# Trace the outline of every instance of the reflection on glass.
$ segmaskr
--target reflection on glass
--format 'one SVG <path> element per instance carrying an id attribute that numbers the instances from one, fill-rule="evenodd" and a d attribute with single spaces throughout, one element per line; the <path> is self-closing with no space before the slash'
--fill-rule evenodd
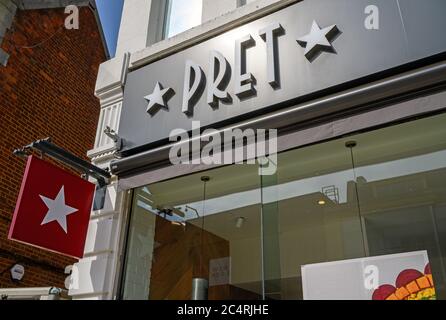
<path id="1" fill-rule="evenodd" d="M 356 169 L 359 205 L 364 222 L 369 254 L 373 256 L 422 250 L 427 250 L 433 274 L 438 298 L 446 300 L 446 276 L 445 272 L 446 242 L 446 138 L 445 114 L 357 136 L 358 145 L 352 150 Z"/>
<path id="2" fill-rule="evenodd" d="M 169 38 L 174 36 L 182 32 L 201 24 L 202 12 L 202 0 L 168 0 L 168 3 L 165 28 L 165 38 Z"/>
<path id="3" fill-rule="evenodd" d="M 212 300 L 217 299 L 262 299 L 260 203 L 259 177 L 256 166 L 245 165 L 226 167 L 205 173 L 210 178 L 204 195 L 202 173 L 155 184 L 135 190 L 134 206 L 131 218 L 123 293 L 123 298 L 152 299 L 191 299 L 192 279 L 203 278 L 209 282 L 208 298 Z"/>
<path id="4" fill-rule="evenodd" d="M 446 115 L 440 115 L 286 152 L 279 155 L 277 173 L 272 176 L 259 176 L 256 165 L 234 165 L 154 184 L 135 190 L 129 231 L 122 297 L 128 299 L 191 299 L 192 278 L 205 277 L 209 283 L 208 299 L 303 299 L 301 272 L 302 265 L 372 256 L 427 250 L 437 291 L 437 298 L 446 299 L 446 126 Z M 211 176 L 204 195 L 202 179 L 204 175 Z M 346 148 L 346 141 L 355 141 L 357 146 Z"/>
<path id="5" fill-rule="evenodd" d="M 354 177 L 349 150 L 345 148 L 343 141 L 335 141 L 279 154 L 276 182 L 272 177 L 264 177 L 262 185 L 264 213 L 265 242 L 269 244 L 265 246 L 264 258 L 265 266 L 265 294 L 268 299 L 303 299 L 302 287 L 301 266 L 306 264 L 362 257 L 365 253 L 358 208 L 354 188 Z"/>
<path id="6" fill-rule="evenodd" d="M 446 299 L 446 275 L 445 271 L 446 241 L 446 136 L 446 115 L 442 115 L 403 124 L 281 154 L 278 161 L 277 181 L 262 181 L 265 229 L 264 240 L 271 248 L 265 245 L 265 279 L 266 297 L 273 299 L 302 299 L 300 269 L 302 265 L 343 260 L 363 256 L 374 256 L 427 250 L 431 265 L 437 292 L 437 298 Z M 346 141 L 356 141 L 356 147 L 346 149 Z M 271 206 L 276 200 L 277 206 Z"/>

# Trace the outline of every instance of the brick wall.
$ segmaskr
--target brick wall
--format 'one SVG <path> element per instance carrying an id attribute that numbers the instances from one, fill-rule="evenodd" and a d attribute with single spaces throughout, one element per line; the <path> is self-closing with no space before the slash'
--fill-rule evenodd
<path id="1" fill-rule="evenodd" d="M 93 93 L 99 64 L 106 59 L 95 17 L 88 7 L 80 8 L 80 30 L 67 30 L 63 28 L 65 16 L 63 9 L 53 9 L 17 11 L 14 21 L 1 46 L 10 56 L 7 67 L 0 66 L 0 288 L 11 287 L 57 286 L 64 287 L 64 268 L 75 261 L 68 258 L 6 240 L 25 165 L 25 161 L 12 155 L 14 149 L 38 139 L 50 136 L 54 142 L 79 156 L 85 157 L 87 151 L 93 147 L 99 112 L 99 104 Z M 18 261 L 26 267 L 25 276 L 21 283 L 14 283 L 10 280 L 9 267 Z"/>

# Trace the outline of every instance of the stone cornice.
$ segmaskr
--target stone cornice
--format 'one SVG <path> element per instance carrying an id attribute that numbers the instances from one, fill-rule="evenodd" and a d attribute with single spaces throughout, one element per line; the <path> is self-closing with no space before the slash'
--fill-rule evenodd
<path id="1" fill-rule="evenodd" d="M 101 64 L 99 68 L 95 91 L 95 95 L 99 98 L 101 102 L 101 106 L 106 106 L 122 99 L 123 91 L 125 83 L 128 67 L 130 55 L 127 53 L 122 56 L 116 57 Z"/>

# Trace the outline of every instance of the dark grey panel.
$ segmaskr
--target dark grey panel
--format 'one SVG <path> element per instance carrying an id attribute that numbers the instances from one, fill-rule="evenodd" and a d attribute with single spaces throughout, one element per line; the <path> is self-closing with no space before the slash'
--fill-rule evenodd
<path id="1" fill-rule="evenodd" d="M 409 98 L 407 94 L 417 92 L 421 96 L 421 89 L 437 87 L 444 87 L 446 76 L 446 61 L 426 67 L 388 78 L 332 95 L 297 105 L 241 122 L 234 125 L 242 129 L 249 128 L 280 128 L 295 125 L 301 126 L 307 119 L 314 119 L 325 114 L 329 114 L 346 110 L 358 105 L 371 104 L 384 101 L 390 97 L 404 101 Z M 151 170 L 159 164 L 168 160 L 168 155 L 173 143 L 155 148 L 130 156 L 112 162 L 110 166 L 113 174 L 123 177 L 137 172 Z M 379 110 L 384 110 L 384 118 L 388 122 L 394 121 L 446 108 L 446 103 L 440 99 L 423 101 L 414 109 L 412 103 L 403 103 L 401 108 L 391 108 L 387 107 Z M 384 123 L 373 116 L 368 117 L 358 116 L 345 121 L 356 121 L 350 124 L 336 125 L 337 121 L 331 122 L 332 134 L 343 134 L 351 132 L 349 128 L 363 129 Z M 319 131 L 320 127 L 316 127 L 311 133 L 314 143 L 324 138 L 323 131 Z M 306 144 L 299 138 L 287 146 L 279 144 L 280 151 Z M 296 135 L 305 134 L 302 130 L 298 130 Z M 313 129 L 316 123 L 312 122 Z"/>
<path id="2" fill-rule="evenodd" d="M 425 24 L 423 30 L 431 35 L 424 37 L 421 46 L 415 35 L 404 32 L 399 5 L 396 0 L 306 0 L 268 16 L 233 30 L 188 49 L 153 63 L 130 73 L 127 78 L 119 134 L 126 140 L 126 150 L 166 138 L 174 128 L 191 129 L 191 120 L 199 120 L 203 126 L 211 125 L 224 120 L 232 119 L 253 112 L 266 112 L 270 106 L 287 101 L 350 81 L 438 53 L 446 51 L 446 38 L 434 24 Z M 242 100 L 234 95 L 234 75 L 233 73 L 228 88 L 233 101 L 229 104 L 220 104 L 219 108 L 213 109 L 206 103 L 206 90 L 194 108 L 193 116 L 187 117 L 181 110 L 185 64 L 185 60 L 191 60 L 200 65 L 207 75 L 210 50 L 216 50 L 223 54 L 231 65 L 234 73 L 234 61 L 235 41 L 251 33 L 257 45 L 247 50 L 247 71 L 253 74 L 257 81 L 256 87 L 257 96 Z M 321 28 L 336 24 L 341 33 L 332 43 L 336 53 L 323 53 L 310 63 L 304 55 L 304 49 L 295 41 L 310 32 L 313 20 L 317 21 Z M 267 82 L 266 45 L 259 35 L 259 31 L 269 25 L 279 22 L 285 30 L 285 35 L 278 38 L 281 87 L 275 89 Z M 176 94 L 168 101 L 169 111 L 162 109 L 152 117 L 146 112 L 147 106 L 144 96 L 151 94 L 158 80 L 165 87 L 172 87 Z M 371 4 L 376 4 L 380 10 L 380 30 L 367 30 L 364 26 L 365 15 L 364 8 Z M 436 0 L 420 1 L 436 12 L 446 12 L 446 1 Z M 407 11 L 405 20 L 414 18 L 409 17 L 410 9 L 401 3 L 401 9 Z M 430 12 L 420 18 L 430 20 Z"/>
<path id="3" fill-rule="evenodd" d="M 427 55 L 444 51 L 444 42 L 446 38 L 446 0 L 421 0 L 398 0 L 405 29 L 408 41 L 408 46 L 412 55 Z"/>
<path id="4" fill-rule="evenodd" d="M 446 110 L 446 92 L 440 92 L 434 94 L 395 104 L 386 108 L 382 108 L 346 118 L 339 119 L 330 123 L 320 124 L 320 125 L 296 132 L 292 132 L 279 137 L 278 146 L 278 151 L 280 152 L 325 140 L 335 138 L 372 127 L 376 127 L 402 120 L 441 110 Z M 219 166 L 193 165 L 168 166 L 161 168 L 155 169 L 132 175 L 120 177 L 118 187 L 120 191 L 131 189 L 169 179 L 180 176 L 202 171 L 209 170 Z"/>

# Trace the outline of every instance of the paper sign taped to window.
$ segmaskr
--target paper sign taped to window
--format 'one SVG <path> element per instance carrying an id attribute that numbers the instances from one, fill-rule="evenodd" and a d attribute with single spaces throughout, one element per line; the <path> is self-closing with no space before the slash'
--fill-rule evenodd
<path id="1" fill-rule="evenodd" d="M 303 294 L 305 300 L 435 300 L 436 298 L 433 276 L 428 257 L 427 250 L 414 252 L 379 256 L 348 260 L 307 265 L 302 266 L 302 276 Z"/>

